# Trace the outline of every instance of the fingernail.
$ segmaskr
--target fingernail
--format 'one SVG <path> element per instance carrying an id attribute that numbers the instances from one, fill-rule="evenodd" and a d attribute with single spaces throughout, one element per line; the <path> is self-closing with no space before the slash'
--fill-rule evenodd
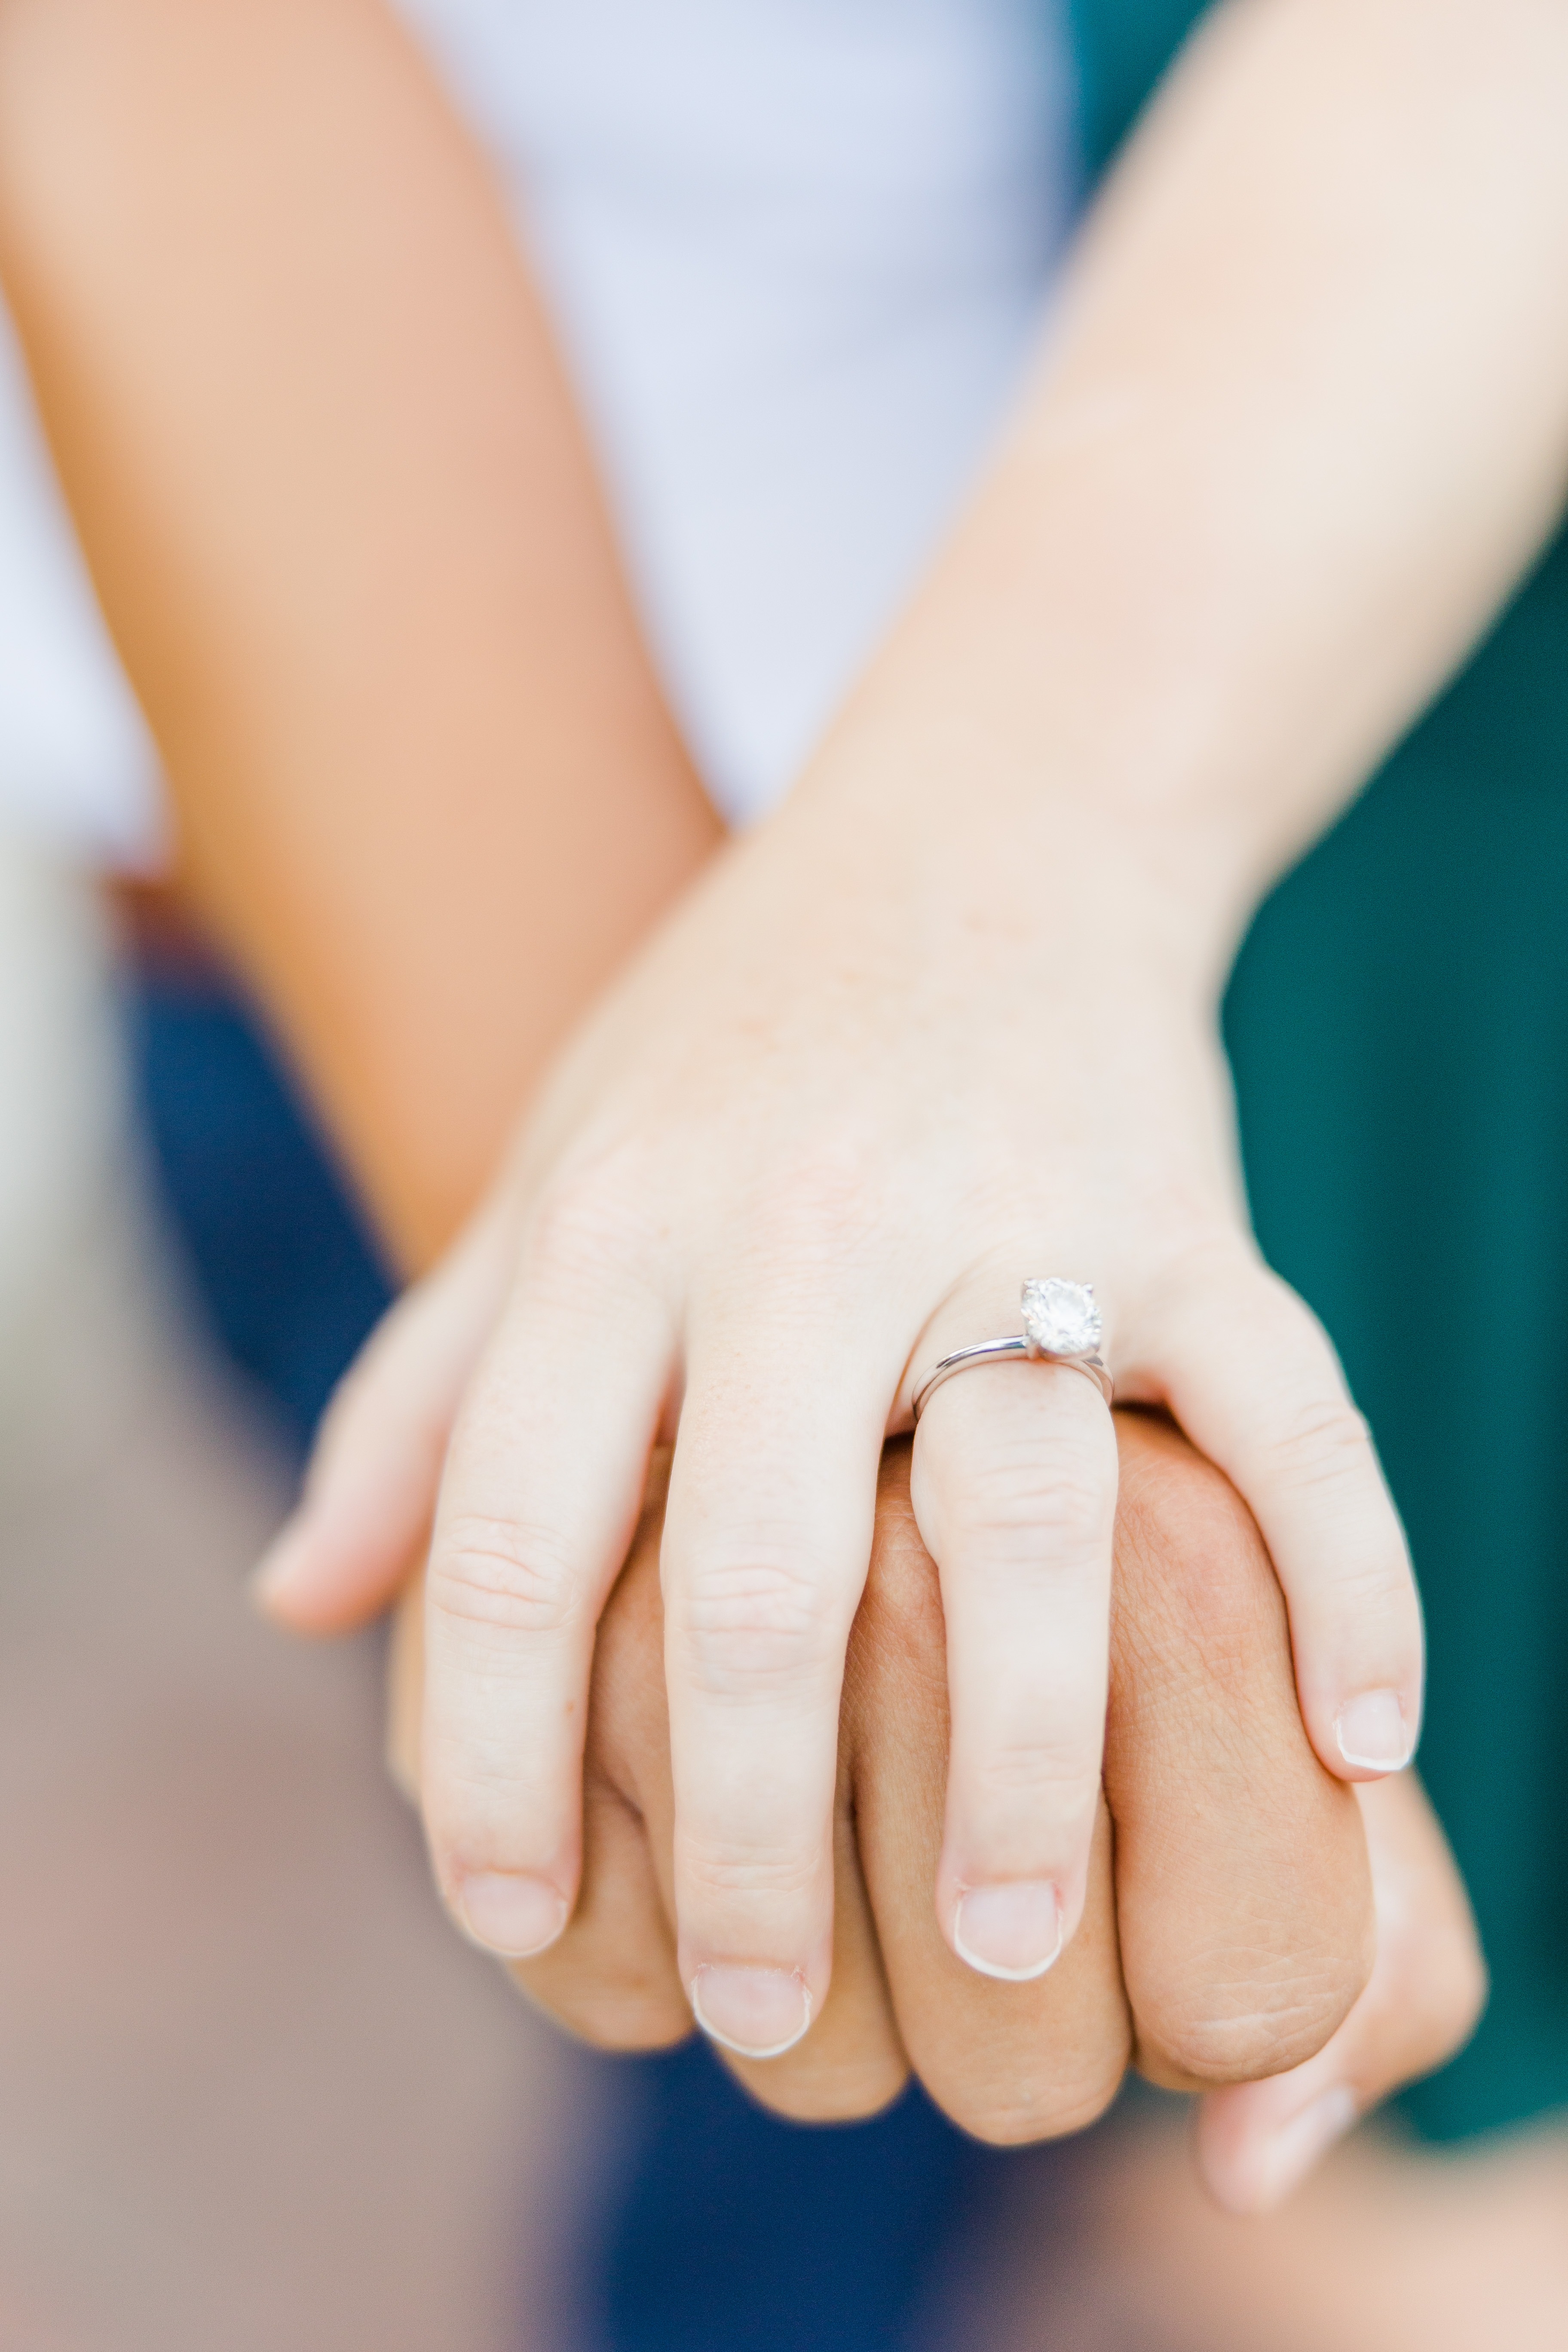
<path id="1" fill-rule="evenodd" d="M 694 1973 L 690 1989 L 691 2006 L 698 2025 L 713 2040 L 742 2056 L 762 2060 L 780 2055 L 799 2042 L 811 2025 L 811 1994 L 799 1972 L 758 1966 L 715 1964 L 700 1966 Z"/>
<path id="2" fill-rule="evenodd" d="M 1349 1765 L 1380 1771 L 1395 1771 L 1409 1762 L 1413 1747 L 1399 1695 L 1391 1689 L 1362 1693 L 1344 1706 L 1337 1718 L 1336 1730 L 1342 1756 Z"/>
<path id="3" fill-rule="evenodd" d="M 1063 1937 L 1061 1908 L 1055 1885 L 1040 1882 L 1011 1882 L 991 1886 L 965 1889 L 959 1900 L 954 1916 L 953 1942 L 959 1956 L 980 1973 L 1005 1981 L 1026 1981 L 1046 1974 L 1060 1954 Z"/>
<path id="4" fill-rule="evenodd" d="M 1322 2095 L 1264 2141 L 1258 2155 L 1256 2211 L 1269 2210 L 1279 2205 L 1302 2180 L 1328 2149 L 1351 2128 L 1357 2117 L 1355 2095 L 1346 2086 L 1337 2086 Z"/>
<path id="5" fill-rule="evenodd" d="M 492 1872 L 472 1874 L 461 1881 L 455 1899 L 461 1921 L 473 1941 L 496 1956 L 516 1960 L 533 1958 L 557 1941 L 567 1922 L 568 1907 L 556 1887 L 532 1875 Z"/>

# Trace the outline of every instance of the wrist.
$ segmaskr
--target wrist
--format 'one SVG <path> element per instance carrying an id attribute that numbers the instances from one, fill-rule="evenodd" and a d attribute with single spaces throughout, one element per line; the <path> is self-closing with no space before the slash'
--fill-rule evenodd
<path id="1" fill-rule="evenodd" d="M 805 853 L 815 872 L 842 875 L 854 897 L 930 930 L 933 953 L 943 931 L 1037 940 L 1111 965 L 1141 968 L 1208 1015 L 1216 1004 L 1241 939 L 1271 876 L 1237 828 L 1201 809 L 1121 794 L 1037 732 L 1005 725 L 997 702 L 928 691 L 930 681 L 911 694 L 870 690 L 858 697 L 807 771 L 780 821 L 785 830 L 805 829 Z"/>
<path id="2" fill-rule="evenodd" d="M 1220 985 L 1258 904 L 1345 798 L 1332 758 L 1319 758 L 1289 720 L 1289 695 L 1257 688 L 1247 625 L 1194 580 L 1179 594 L 1149 556 L 1143 525 L 1101 498 L 1094 529 L 1076 528 L 1073 486 L 1038 482 L 1026 452 L 1006 455 L 844 709 L 811 769 L 807 790 L 828 792 L 843 822 L 858 811 L 886 837 L 895 828 L 938 860 L 984 873 L 1001 887 L 1038 863 L 1058 874 L 1066 858 L 1115 898 L 1126 898 Z"/>

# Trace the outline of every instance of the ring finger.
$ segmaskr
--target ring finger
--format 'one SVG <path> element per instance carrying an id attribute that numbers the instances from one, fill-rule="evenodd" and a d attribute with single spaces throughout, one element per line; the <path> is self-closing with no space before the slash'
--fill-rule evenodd
<path id="1" fill-rule="evenodd" d="M 1016 1361 L 976 1366 L 934 1392 L 916 1428 L 911 1493 L 920 1531 L 939 1566 L 947 1631 L 952 1737 L 944 1835 L 936 1888 L 938 1918 L 953 1952 L 982 1974 L 1019 1982 L 1045 1974 L 1071 1937 L 1082 1915 L 1098 1802 L 1106 1705 L 1111 1553 L 1118 1460 L 1110 1414 L 1093 1381 L 1067 1364 Z"/>

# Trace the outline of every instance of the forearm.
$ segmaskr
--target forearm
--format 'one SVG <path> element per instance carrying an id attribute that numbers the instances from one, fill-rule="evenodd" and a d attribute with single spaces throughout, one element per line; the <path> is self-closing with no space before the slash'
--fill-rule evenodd
<path id="1" fill-rule="evenodd" d="M 384 9 L 363 0 L 9 0 L 0 17 L 0 261 L 63 478 L 107 614 L 157 737 L 179 813 L 181 878 L 239 959 L 303 1065 L 399 1251 L 426 1258 L 468 1206 L 529 1085 L 583 1004 L 710 852 L 718 835 L 641 647 L 582 435 L 495 190 L 416 56 Z"/>
<path id="2" fill-rule="evenodd" d="M 1033 883 L 1067 839 L 1110 831 L 1205 917 L 1206 952 L 1220 969 L 1253 903 L 1283 865 L 1325 826 L 1472 643 L 1552 525 L 1568 463 L 1568 15 L 1547 0 L 1262 0 L 1220 12 L 1177 68 L 1089 222 L 1035 384 L 972 509 L 865 687 L 822 779 L 840 796 L 896 792 L 902 808 L 933 807 L 946 860 L 956 770 L 982 891 Z"/>

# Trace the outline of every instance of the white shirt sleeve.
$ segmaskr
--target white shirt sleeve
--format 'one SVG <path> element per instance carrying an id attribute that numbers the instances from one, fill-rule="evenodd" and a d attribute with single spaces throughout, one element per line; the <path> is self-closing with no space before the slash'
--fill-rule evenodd
<path id="1" fill-rule="evenodd" d="M 9 320 L 0 310 L 0 824 L 78 859 L 138 871 L 154 870 L 166 852 L 168 828 L 153 746 L 101 616 L 54 474 Z"/>

